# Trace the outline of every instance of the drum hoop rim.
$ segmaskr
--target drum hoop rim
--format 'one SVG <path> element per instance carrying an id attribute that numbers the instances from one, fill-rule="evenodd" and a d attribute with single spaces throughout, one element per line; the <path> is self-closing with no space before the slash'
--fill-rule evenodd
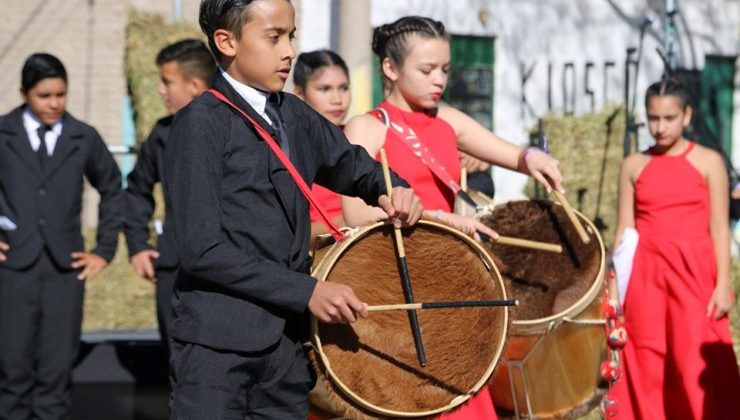
<path id="1" fill-rule="evenodd" d="M 603 284 L 604 278 L 606 255 L 605 247 L 601 236 L 598 232 L 595 225 L 578 210 L 573 209 L 574 213 L 590 228 L 593 235 L 598 241 L 599 249 L 601 253 L 599 269 L 592 284 L 580 299 L 564 310 L 555 314 L 540 318 L 524 320 L 520 320 L 512 319 L 512 334 L 519 332 L 525 332 L 530 333 L 538 331 L 546 331 L 549 327 L 551 323 L 556 322 L 566 317 L 572 318 L 577 316 L 587 308 L 590 304 L 601 292 Z M 499 203 L 494 207 L 493 212 L 497 207 L 507 205 L 511 203 L 539 201 L 535 200 L 520 199 L 522 200 L 511 200 Z M 560 203 L 549 201 L 551 204 L 562 207 Z"/>
<path id="2" fill-rule="evenodd" d="M 447 405 L 432 410 L 412 412 L 397 411 L 380 407 L 365 400 L 350 389 L 337 377 L 322 349 L 322 344 L 318 332 L 318 322 L 315 317 L 311 316 L 311 334 L 315 349 L 328 380 L 336 386 L 349 398 L 366 409 L 379 414 L 401 417 L 411 417 L 428 416 L 445 412 L 459 406 L 467 401 L 482 388 L 490 379 L 494 370 L 501 358 L 508 336 L 509 308 L 503 307 L 504 317 L 502 327 L 502 337 L 495 351 L 491 362 L 484 372 L 480 380 L 476 382 L 468 393 L 456 396 Z M 505 284 L 496 264 L 488 252 L 472 238 L 460 231 L 443 224 L 424 220 L 420 220 L 418 224 L 435 227 L 456 235 L 473 248 L 481 258 L 484 264 L 495 276 L 492 276 L 492 282 L 497 280 L 504 299 L 507 299 Z M 312 271 L 313 276 L 325 267 L 324 261 L 330 260 L 332 268 L 338 259 L 351 244 L 369 233 L 376 228 L 386 225 L 385 221 L 376 223 L 353 229 L 345 240 L 333 244 L 320 264 Z M 324 281 L 330 270 L 323 270 L 327 272 L 317 281 Z"/>

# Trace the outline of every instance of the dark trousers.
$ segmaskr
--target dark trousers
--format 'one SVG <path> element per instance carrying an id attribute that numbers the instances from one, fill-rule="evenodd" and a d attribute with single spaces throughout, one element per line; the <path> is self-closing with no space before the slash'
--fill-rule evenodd
<path id="1" fill-rule="evenodd" d="M 84 282 L 75 279 L 78 271 L 60 270 L 53 262 L 46 251 L 42 253 L 38 260 L 26 270 L 11 270 L 0 266 L 0 418 L 9 420 L 34 418 L 43 419 L 67 419 L 71 401 L 71 371 L 78 352 L 82 317 Z"/>
<path id="2" fill-rule="evenodd" d="M 171 420 L 281 419 L 306 419 L 308 415 L 308 392 L 314 384 L 314 378 L 302 345 L 299 341 L 284 335 L 279 343 L 260 353 L 242 353 L 218 350 L 192 343 L 185 343 L 173 340 L 171 344 L 170 378 L 172 387 L 171 402 Z"/>
<path id="3" fill-rule="evenodd" d="M 172 325 L 173 314 L 172 311 L 172 293 L 177 272 L 177 268 L 172 269 L 160 269 L 156 270 L 156 308 L 159 331 L 163 347 L 168 351 L 169 343 L 169 331 Z"/>

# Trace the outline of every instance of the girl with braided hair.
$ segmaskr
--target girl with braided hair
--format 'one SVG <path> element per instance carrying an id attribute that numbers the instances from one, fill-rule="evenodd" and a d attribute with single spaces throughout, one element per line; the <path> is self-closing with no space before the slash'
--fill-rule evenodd
<path id="1" fill-rule="evenodd" d="M 450 65 L 450 48 L 449 37 L 442 23 L 426 17 L 409 16 L 374 29 L 373 50 L 379 59 L 386 93 L 385 101 L 373 112 L 355 117 L 344 128 L 350 142 L 364 146 L 372 156 L 377 156 L 381 148 L 386 148 L 390 167 L 406 179 L 416 192 L 425 208 L 424 218 L 440 221 L 472 235 L 480 232 L 496 239 L 496 233 L 473 218 L 452 214 L 455 194 L 449 185 L 459 183 L 460 169 L 458 149 L 483 161 L 530 175 L 543 184 L 548 191 L 554 188 L 561 190 L 562 177 L 558 169 L 558 161 L 538 149 L 523 149 L 508 142 L 486 129 L 472 118 L 454 108 L 439 104 L 448 80 Z M 342 197 L 344 219 L 351 227 L 377 221 L 383 218 L 383 212 L 350 197 Z M 459 410 L 444 416 L 451 418 L 497 418 L 488 390 L 484 389 Z"/>
<path id="2" fill-rule="evenodd" d="M 391 168 L 400 173 L 414 188 L 424 204 L 426 218 L 444 222 L 472 235 L 478 231 L 495 238 L 496 234 L 480 222 L 452 213 L 455 193 L 449 186 L 449 179 L 441 179 L 437 174 L 446 172 L 453 181 L 459 183 L 460 165 L 458 150 L 486 162 L 531 175 L 549 191 L 553 188 L 562 190 L 558 161 L 540 150 L 532 148 L 524 149 L 514 145 L 491 132 L 469 116 L 454 108 L 439 103 L 447 83 L 451 60 L 449 36 L 441 22 L 426 17 L 408 16 L 375 29 L 372 48 L 379 60 L 387 98 L 373 112 L 353 117 L 344 129 L 350 142 L 364 146 L 372 156 L 376 156 L 381 148 L 385 146 Z M 352 227 L 383 219 L 382 211 L 350 197 L 342 197 L 345 222 Z M 407 143 L 410 134 L 411 144 Z"/>

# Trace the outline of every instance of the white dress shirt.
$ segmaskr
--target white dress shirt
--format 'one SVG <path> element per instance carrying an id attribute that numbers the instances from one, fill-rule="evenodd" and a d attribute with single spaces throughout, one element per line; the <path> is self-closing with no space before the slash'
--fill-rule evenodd
<path id="1" fill-rule="evenodd" d="M 27 133 L 31 146 L 34 151 L 38 151 L 40 145 L 40 141 L 37 130 L 42 124 L 40 120 L 26 107 L 23 112 L 23 125 Z M 51 130 L 47 131 L 45 135 L 45 140 L 47 152 L 49 156 L 52 156 L 58 139 L 61 134 L 63 126 L 61 119 L 51 126 Z"/>
<path id="2" fill-rule="evenodd" d="M 256 110 L 259 115 L 263 118 L 272 126 L 272 122 L 265 112 L 265 107 L 269 93 L 261 91 L 240 82 L 235 79 L 220 67 L 219 69 L 226 80 L 249 105 Z"/>

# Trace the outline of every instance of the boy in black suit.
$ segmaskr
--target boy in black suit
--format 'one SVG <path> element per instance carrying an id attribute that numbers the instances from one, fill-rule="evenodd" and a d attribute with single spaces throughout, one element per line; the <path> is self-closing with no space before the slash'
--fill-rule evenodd
<path id="1" fill-rule="evenodd" d="M 301 342 L 306 338 L 307 310 L 322 322 L 352 322 L 367 315 L 366 306 L 346 285 L 320 282 L 310 276 L 308 204 L 281 162 L 241 114 L 209 93 L 196 98 L 176 116 L 168 142 L 165 161 L 165 183 L 168 193 L 168 225 L 174 232 L 177 252 L 181 262 L 173 297 L 174 316 L 171 347 L 172 419 L 273 418 L 277 419 L 306 418 L 312 377 Z M 411 189 L 395 187 L 392 201 L 386 196 L 381 166 L 360 147 L 350 145 L 340 130 L 293 95 L 281 92 L 296 53 L 290 42 L 295 30 L 293 5 L 287 0 L 206 0 L 201 3 L 200 23 L 221 66 L 212 86 L 271 133 L 308 185 L 316 182 L 343 194 L 363 197 L 366 202 L 382 207 L 397 226 L 416 223 L 423 209 Z M 405 184 L 394 176 L 394 185 Z"/>
<path id="2" fill-rule="evenodd" d="M 0 118 L 0 198 L 0 214 L 3 222 L 0 227 L 0 379 L 0 419 L 66 419 L 70 404 L 71 369 L 77 354 L 81 327 L 84 283 L 103 269 L 114 256 L 121 224 L 122 193 L 120 172 L 106 145 L 94 128 L 79 121 L 66 112 L 67 78 L 63 64 L 54 56 L 47 54 L 33 54 L 26 60 L 22 72 L 21 92 L 25 100 L 24 104 Z M 101 194 L 96 248 L 85 253 L 80 222 L 83 177 L 87 179 Z"/>
<path id="3" fill-rule="evenodd" d="M 168 346 L 168 331 L 172 319 L 171 296 L 178 263 L 171 232 L 163 226 L 160 221 L 155 221 L 155 229 L 158 236 L 156 249 L 148 243 L 149 237 L 149 222 L 154 212 L 154 198 L 153 191 L 156 184 L 164 181 L 163 164 L 165 145 L 175 114 L 192 100 L 208 89 L 216 70 L 216 64 L 208 48 L 202 41 L 194 39 L 185 39 L 167 46 L 158 53 L 156 60 L 159 69 L 161 81 L 158 90 L 170 115 L 159 120 L 141 146 L 135 167 L 129 175 L 125 195 L 126 202 L 124 231 L 126 236 L 131 264 L 139 276 L 156 283 L 156 304 L 159 329 L 163 345 Z"/>

